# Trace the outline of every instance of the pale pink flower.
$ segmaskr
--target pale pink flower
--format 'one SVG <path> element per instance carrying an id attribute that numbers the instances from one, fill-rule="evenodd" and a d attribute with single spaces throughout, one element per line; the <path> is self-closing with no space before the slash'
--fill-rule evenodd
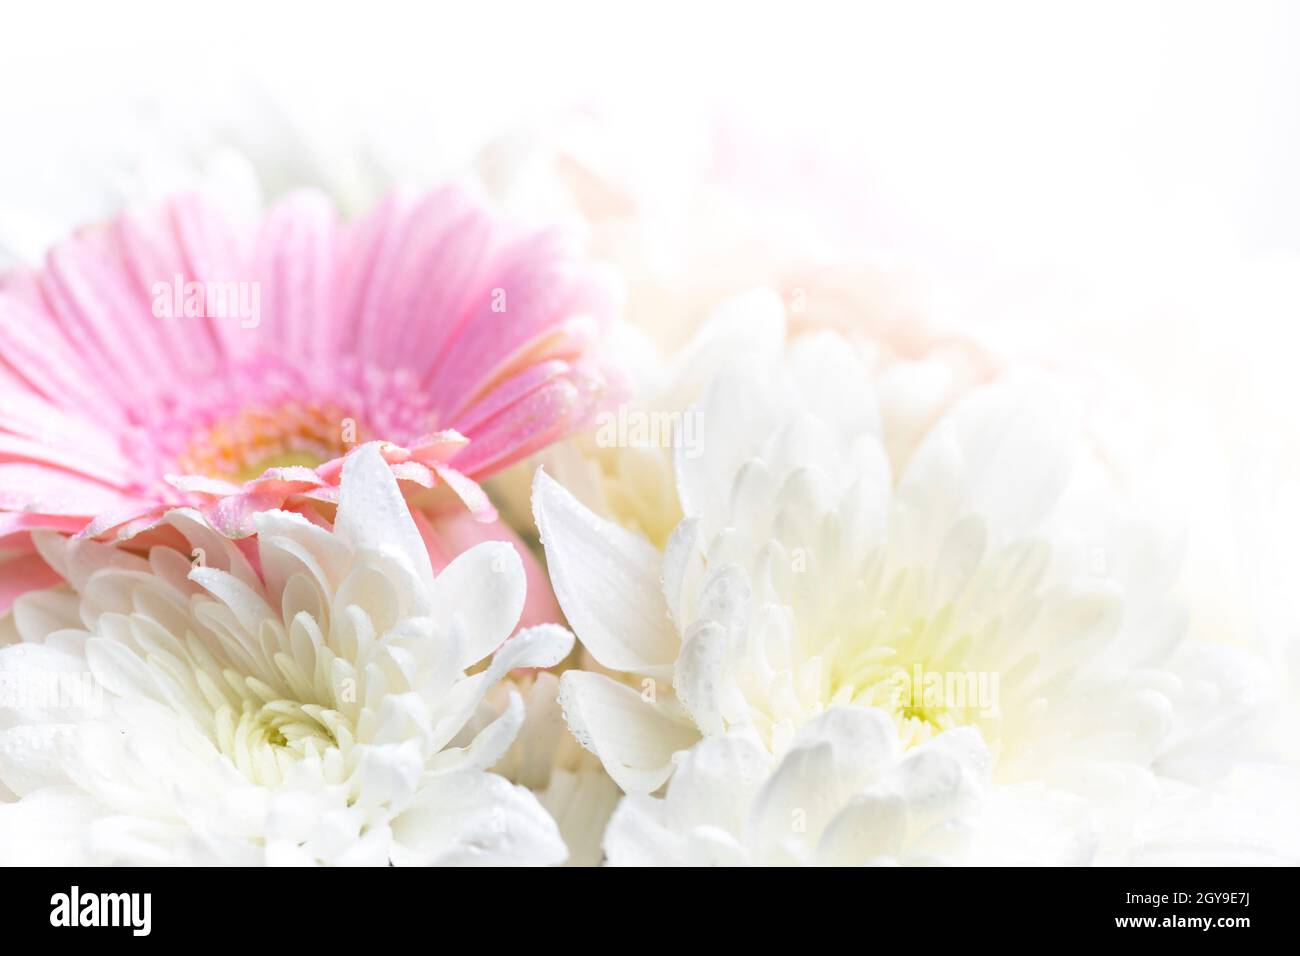
<path id="1" fill-rule="evenodd" d="M 580 263 L 562 234 L 525 231 L 491 213 L 467 190 L 451 186 L 414 200 L 391 197 L 358 222 L 341 224 L 330 201 L 313 191 L 294 194 L 272 209 L 261 224 L 234 224 L 198 195 L 178 196 L 157 208 L 86 229 L 50 252 L 44 269 L 0 278 L 0 557 L 0 609 L 52 577 L 29 546 L 29 532 L 43 528 L 122 542 L 155 527 L 166 509 L 194 506 L 220 531 L 235 538 L 252 533 L 252 514 L 274 508 L 327 515 L 337 496 L 343 456 L 362 441 L 383 440 L 383 454 L 408 495 L 434 560 L 442 563 L 480 539 L 514 539 L 475 481 L 538 450 L 587 422 L 610 384 L 589 353 L 615 310 L 614 289 L 604 275 Z M 550 592 L 533 562 L 529 592 Z"/>

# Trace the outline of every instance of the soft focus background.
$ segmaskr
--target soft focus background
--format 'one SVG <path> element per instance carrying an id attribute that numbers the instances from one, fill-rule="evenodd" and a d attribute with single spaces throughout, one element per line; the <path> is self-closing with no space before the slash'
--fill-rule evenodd
<path id="1" fill-rule="evenodd" d="M 355 210 L 387 182 L 428 179 L 463 169 L 501 135 L 547 138 L 578 114 L 597 117 L 611 135 L 592 148 L 598 161 L 630 171 L 645 207 L 664 210 L 699 180 L 723 181 L 757 214 L 912 275 L 933 317 L 1016 351 L 1095 370 L 1116 424 L 1142 422 L 1143 478 L 1191 522 L 1189 586 L 1221 590 L 1227 617 L 1279 615 L 1260 587 L 1300 575 L 1292 529 L 1300 528 L 1300 377 L 1294 369 L 1300 333 L 1300 5 L 1280 3 L 681 4 L 540 3 L 354 4 L 32 4 L 8 7 L 0 34 L 0 264 L 30 261 L 75 224 L 234 163 L 230 149 L 251 155 L 264 188 L 272 193 L 304 179 L 325 185 Z"/>

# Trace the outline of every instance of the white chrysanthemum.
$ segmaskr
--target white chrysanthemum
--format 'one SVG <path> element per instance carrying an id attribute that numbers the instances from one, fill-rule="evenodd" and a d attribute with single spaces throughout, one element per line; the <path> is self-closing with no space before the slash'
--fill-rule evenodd
<path id="1" fill-rule="evenodd" d="M 1040 805 L 1067 830 L 1043 844 L 1074 852 L 1096 833 L 1106 854 L 1154 789 L 1154 767 L 1176 745 L 1183 766 L 1201 759 L 1175 703 L 1200 703 L 1170 666 L 1184 629 L 1184 615 L 1169 595 L 1178 560 L 1160 536 L 1116 507 L 1086 467 L 1075 468 L 1075 430 L 1066 406 L 1043 384 L 1009 380 L 972 393 L 934 426 L 897 476 L 882 444 L 875 392 L 867 374 L 837 337 L 825 334 L 796 341 L 784 368 L 731 369 L 716 381 L 701 404 L 701 454 L 678 454 L 678 491 L 687 516 L 664 549 L 592 513 L 543 473 L 536 481 L 534 504 L 553 582 L 570 623 L 595 661 L 615 675 L 569 672 L 562 680 L 562 701 L 571 727 L 628 793 L 653 793 L 674 773 L 674 756 L 702 739 L 742 732 L 779 762 L 790 755 L 805 727 L 832 708 L 879 708 L 893 723 L 900 748 L 920 748 L 971 727 L 988 748 L 990 785 L 1018 790 L 997 792 L 995 803 L 1045 787 Z M 1078 812 L 1066 794 L 1082 796 L 1097 818 Z"/>
<path id="2" fill-rule="evenodd" d="M 390 472 L 373 446 L 360 448 L 346 463 L 339 507 L 332 532 L 290 513 L 270 512 L 257 516 L 256 565 L 189 511 L 172 512 L 168 522 L 188 543 L 185 551 L 155 546 L 146 559 L 92 543 L 46 538 L 42 549 L 78 595 L 39 594 L 19 603 L 13 619 L 24 642 L 0 649 L 0 670 L 9 689 L 39 685 L 48 675 L 88 675 L 99 697 L 34 701 L 29 693 L 0 712 L 0 779 L 20 800 L 0 806 L 0 853 L 10 862 L 126 863 L 556 864 L 566 856 L 556 825 L 530 792 L 487 770 L 504 757 L 525 717 L 516 693 L 485 726 L 486 696 L 513 668 L 552 666 L 572 649 L 572 635 L 550 625 L 511 635 L 524 602 L 524 573 L 512 547 L 486 543 L 464 553 L 437 576 Z M 202 566 L 191 568 L 189 549 L 201 549 Z M 467 673 L 496 650 L 486 667 Z"/>
<path id="3" fill-rule="evenodd" d="M 946 732 L 902 754 L 895 729 L 882 711 L 864 708 L 834 707 L 804 724 L 778 761 L 749 731 L 737 730 L 704 739 L 682 755 L 663 799 L 635 792 L 623 800 L 610 823 L 605 840 L 610 865 L 798 865 L 939 864 L 975 858 L 986 864 L 1085 863 L 1094 848 L 1082 799 L 1031 788 L 989 788 L 989 754 L 978 733 L 968 728 Z"/>

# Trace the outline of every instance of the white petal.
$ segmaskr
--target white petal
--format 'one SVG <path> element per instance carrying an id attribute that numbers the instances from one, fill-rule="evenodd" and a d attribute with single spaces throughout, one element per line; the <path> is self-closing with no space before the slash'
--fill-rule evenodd
<path id="1" fill-rule="evenodd" d="M 739 732 L 723 736 L 706 738 L 681 757 L 666 796 L 666 819 L 674 832 L 684 832 L 697 827 L 706 826 L 721 829 L 739 838 L 743 837 L 749 807 L 765 781 L 772 766 L 772 759 L 755 740 Z"/>
<path id="2" fill-rule="evenodd" d="M 696 729 L 688 723 L 668 716 L 658 704 L 646 700 L 635 690 L 601 674 L 569 670 L 561 679 L 560 700 L 568 726 L 579 742 L 598 757 L 611 777 L 627 792 L 652 792 L 663 783 L 673 771 L 672 758 L 674 753 L 688 748 L 700 738 Z"/>
<path id="3" fill-rule="evenodd" d="M 970 850 L 970 863 L 983 866 L 1026 865 L 1042 866 L 1049 865 L 1083 866 L 1090 864 L 1097 849 L 1098 835 L 1088 803 L 1077 796 L 1050 790 L 1039 785 L 993 788 L 981 806 Z"/>
<path id="4" fill-rule="evenodd" d="M 730 677 L 725 665 L 726 632 L 722 626 L 712 621 L 705 621 L 691 627 L 686 636 L 674 670 L 673 685 L 680 702 L 702 733 L 706 735 L 722 734 L 726 729 L 723 718 L 724 708 L 724 696 L 728 694 Z"/>
<path id="5" fill-rule="evenodd" d="M 445 767 L 454 767 L 457 771 L 470 770 L 485 770 L 496 765 L 511 747 L 524 721 L 524 703 L 518 692 L 511 688 L 505 710 L 475 735 L 469 745 L 460 751 L 445 750 L 434 758 L 431 768 L 440 771 Z"/>
<path id="6" fill-rule="evenodd" d="M 882 711 L 857 707 L 834 707 L 800 727 L 791 745 L 798 746 L 824 743 L 830 746 L 837 766 L 843 774 L 864 780 L 873 779 L 893 763 L 898 747 L 897 732 L 888 717 Z"/>
<path id="7" fill-rule="evenodd" d="M 506 642 L 495 655 L 490 666 L 456 685 L 451 695 L 441 702 L 442 711 L 436 720 L 433 736 L 433 747 L 440 748 L 457 735 L 474 714 L 485 695 L 511 671 L 517 668 L 543 668 L 555 666 L 569 654 L 574 644 L 573 635 L 566 629 L 557 625 L 541 625 L 521 631 Z"/>
<path id="8" fill-rule="evenodd" d="M 75 595 L 69 590 L 52 588 L 26 593 L 17 598 L 12 609 L 13 621 L 21 640 L 31 642 L 42 641 L 50 634 L 58 630 L 81 627 L 82 623 L 79 616 L 79 603 Z"/>
<path id="9" fill-rule="evenodd" d="M 148 563 L 139 556 L 112 545 L 86 539 L 77 539 L 55 532 L 37 531 L 32 533 L 32 542 L 44 561 L 71 585 L 74 589 L 81 590 L 91 575 L 106 568 L 135 571 L 147 571 Z"/>
<path id="10" fill-rule="evenodd" d="M 750 824 L 751 839 L 767 861 L 789 861 L 792 857 L 806 863 L 825 828 L 851 797 L 883 774 L 892 761 L 897 745 L 897 734 L 886 716 L 878 711 L 854 707 L 836 707 L 801 727 L 776 771 L 770 776 L 755 804 Z"/>
<path id="11" fill-rule="evenodd" d="M 595 866 L 601 863 L 603 856 L 602 845 L 607 824 L 622 794 L 615 783 L 601 767 L 595 765 L 575 770 L 553 768 L 547 788 L 538 793 L 539 801 L 556 820 L 569 851 L 568 866 Z"/>
<path id="12" fill-rule="evenodd" d="M 368 745 L 362 750 L 360 762 L 351 782 L 355 802 L 364 808 L 372 809 L 387 805 L 403 806 L 414 797 L 424 768 L 417 741 L 409 740 L 399 744 Z"/>
<path id="13" fill-rule="evenodd" d="M 73 641 L 84 636 L 84 632 L 65 631 L 56 633 L 50 638 L 69 637 L 66 642 L 50 639 L 47 644 L 21 643 L 0 647 L 0 692 L 9 695 L 0 708 L 0 721 L 6 724 L 59 722 L 72 721 L 96 714 L 103 701 L 94 699 L 96 688 L 91 680 L 84 653 L 84 641 Z M 91 699 L 85 700 L 55 698 L 63 688 L 88 691 Z M 83 650 L 72 651 L 78 642 Z"/>
<path id="14" fill-rule="evenodd" d="M 162 700 L 162 696 L 156 683 L 151 669 L 135 651 L 117 640 L 105 638 L 93 638 L 86 642 L 86 660 L 97 681 L 112 694 L 130 699 Z"/>
<path id="15" fill-rule="evenodd" d="M 830 331 L 801 336 L 791 345 L 789 359 L 791 373 L 811 410 L 824 420 L 833 424 L 844 442 L 865 434 L 879 436 L 882 432 L 875 390 L 868 371 L 842 338 Z"/>
<path id="16" fill-rule="evenodd" d="M 687 851 L 684 839 L 664 826 L 664 802 L 642 794 L 630 794 L 621 801 L 609 821 L 604 838 L 604 847 L 608 864 L 612 866 L 679 866 L 687 863 Z"/>
<path id="17" fill-rule="evenodd" d="M 661 592 L 662 557 L 648 541 L 592 513 L 540 469 L 533 484 L 533 506 L 556 595 L 573 629 L 596 661 L 611 669 L 667 677 L 679 644 Z"/>
<path id="18" fill-rule="evenodd" d="M 696 612 L 698 619 L 716 622 L 722 626 L 727 633 L 742 634 L 749 624 L 752 600 L 752 586 L 747 573 L 740 567 L 734 564 L 721 564 L 715 560 L 703 580 L 700 590 Z"/>
<path id="19" fill-rule="evenodd" d="M 506 542 L 483 542 L 459 555 L 438 575 L 435 587 L 439 598 L 439 608 L 446 613 L 459 614 L 463 621 L 467 642 L 463 650 L 462 667 L 469 667 L 494 651 L 504 643 L 516 626 L 524 605 L 526 584 L 521 560 L 514 547 Z"/>
<path id="20" fill-rule="evenodd" d="M 905 799 L 896 794 L 883 791 L 856 795 L 828 824 L 819 841 L 816 857 L 818 864 L 828 866 L 861 866 L 882 858 L 896 858 L 900 854 L 907 831 L 908 816 Z"/>
<path id="21" fill-rule="evenodd" d="M 260 579 L 244 555 L 232 541 L 214 529 L 200 513 L 191 509 L 183 508 L 169 511 L 164 521 L 185 536 L 190 546 L 189 558 L 197 557 L 201 548 L 202 564 L 228 572 L 249 588 L 260 588 Z"/>
<path id="22" fill-rule="evenodd" d="M 684 448 L 677 448 L 674 461 L 679 497 L 685 516 L 700 517 L 708 534 L 718 531 L 717 522 L 725 515 L 736 476 L 746 462 L 757 455 L 770 434 L 772 422 L 782 420 L 784 396 L 772 394 L 770 366 L 738 361 L 726 367 L 714 380 L 704 396 L 687 414 L 698 416 L 700 434 L 700 448 L 688 455 Z"/>
<path id="23" fill-rule="evenodd" d="M 0 804 L 0 866 L 84 866 L 98 863 L 87 854 L 85 830 L 103 811 L 88 795 L 70 788 L 53 788 L 32 793 L 19 802 Z"/>
<path id="24" fill-rule="evenodd" d="M 806 848 L 810 842 L 814 845 L 825 826 L 852 794 L 852 783 L 836 776 L 834 756 L 828 743 L 791 747 L 766 782 L 753 807 L 747 829 L 750 844 L 754 846 L 762 863 L 804 864 L 810 852 Z"/>
<path id="25" fill-rule="evenodd" d="M 703 573 L 703 558 L 698 546 L 698 520 L 688 518 L 679 523 L 672 533 L 665 547 L 662 564 L 662 581 L 664 598 L 671 619 L 678 628 L 684 628 L 694 614 L 693 609 L 686 607 L 684 590 L 688 581 Z"/>
<path id="26" fill-rule="evenodd" d="M 898 485 L 898 499 L 910 507 L 928 514 L 936 541 L 950 523 L 970 512 L 986 519 L 991 531 L 999 535 L 1020 535 L 1041 522 L 1058 502 L 1070 471 L 1074 423 L 1066 408 L 1052 390 L 1039 381 L 1027 380 L 988 385 L 967 397 L 934 428 L 911 459 Z"/>
<path id="27" fill-rule="evenodd" d="M 700 329 L 674 358 L 671 376 L 678 394 L 688 396 L 685 400 L 689 401 L 706 387 L 724 364 L 748 357 L 763 363 L 773 362 L 780 356 L 785 345 L 786 323 L 784 303 L 774 291 L 769 289 L 758 289 L 732 297 L 716 307 Z"/>
<path id="28" fill-rule="evenodd" d="M 361 447 L 348 456 L 343 469 L 338 507 L 334 525 L 335 533 L 357 551 L 397 552 L 406 560 L 419 581 L 431 587 L 433 574 L 427 550 L 389 467 L 382 457 L 377 444 L 371 443 Z"/>
<path id="29" fill-rule="evenodd" d="M 461 865 L 556 865 L 564 861 L 567 851 L 553 818 L 543 809 L 531 792 L 491 773 L 469 772 L 433 777 L 418 796 L 416 806 L 397 817 L 392 824 L 393 839 L 392 862 L 398 865 L 456 866 Z"/>
<path id="30" fill-rule="evenodd" d="M 897 778 L 914 826 L 926 826 L 955 816 L 979 796 L 987 775 L 989 759 L 987 749 L 976 731 L 969 728 L 960 728 L 940 735 L 908 753 L 897 769 Z"/>
<path id="31" fill-rule="evenodd" d="M 74 732 L 72 725 L 46 724 L 42 725 L 19 725 L 0 732 L 0 781 L 16 795 L 21 797 L 43 788 L 65 785 L 70 782 L 62 763 L 64 741 Z"/>
<path id="32" fill-rule="evenodd" d="M 522 630 L 503 645 L 497 652 L 488 671 L 495 685 L 508 671 L 518 668 L 548 668 L 559 664 L 573 650 L 574 636 L 567 628 L 552 624 L 544 624 Z"/>
<path id="33" fill-rule="evenodd" d="M 279 617 L 266 602 L 262 594 L 235 576 L 213 567 L 197 566 L 190 573 L 189 577 L 205 589 L 233 612 L 241 628 L 250 635 L 258 634 L 263 621 Z"/>

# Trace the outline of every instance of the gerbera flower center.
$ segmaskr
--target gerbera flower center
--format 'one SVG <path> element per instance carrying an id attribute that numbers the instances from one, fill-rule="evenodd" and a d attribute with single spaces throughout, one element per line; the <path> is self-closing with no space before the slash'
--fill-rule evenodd
<path id="1" fill-rule="evenodd" d="M 241 482 L 255 479 L 269 468 L 295 466 L 313 467 L 344 454 L 358 443 L 365 440 L 357 420 L 340 407 L 330 403 L 289 403 L 273 409 L 259 408 L 242 409 L 194 436 L 186 450 L 178 457 L 178 466 L 185 473 L 206 475 Z"/>
<path id="2" fill-rule="evenodd" d="M 144 415 L 124 448 L 148 473 L 194 475 L 240 483 L 260 477 L 268 468 L 295 466 L 314 467 L 341 457 L 364 442 L 380 437 L 401 445 L 438 429 L 428 392 L 411 373 L 402 369 L 377 369 L 347 357 L 303 369 L 276 356 L 262 355 L 218 378 L 197 381 L 192 392 L 169 396 L 163 406 Z"/>

